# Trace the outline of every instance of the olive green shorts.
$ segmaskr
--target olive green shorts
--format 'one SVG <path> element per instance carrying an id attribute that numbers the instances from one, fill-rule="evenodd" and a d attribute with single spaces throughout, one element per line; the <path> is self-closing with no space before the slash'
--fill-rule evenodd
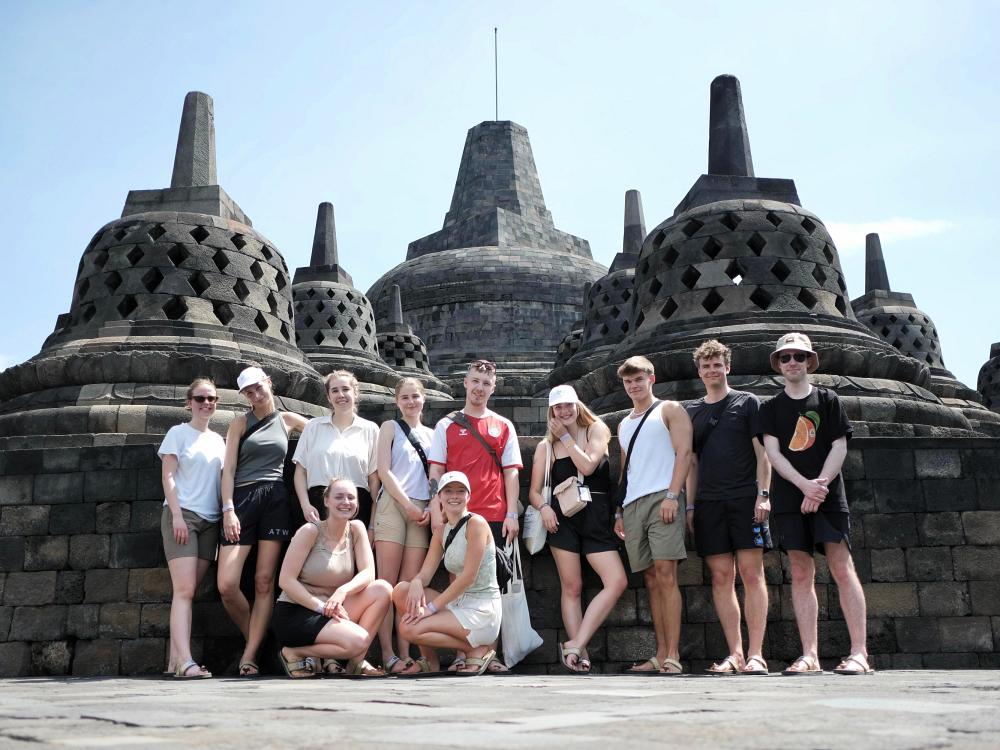
<path id="1" fill-rule="evenodd" d="M 625 544 L 632 572 L 641 572 L 652 566 L 655 560 L 682 560 L 687 558 L 685 543 L 685 505 L 683 494 L 678 503 L 678 511 L 676 519 L 670 524 L 664 524 L 660 516 L 660 504 L 666 498 L 666 489 L 637 498 L 623 509 L 623 523 L 625 535 Z"/>
<path id="2" fill-rule="evenodd" d="M 219 535 L 218 521 L 208 521 L 192 511 L 181 508 L 182 517 L 188 529 L 188 542 L 184 545 L 178 545 L 174 538 L 171 512 L 168 506 L 164 506 L 161 515 L 161 532 L 166 560 L 170 560 L 183 557 L 196 557 L 211 561 L 215 561 Z"/>

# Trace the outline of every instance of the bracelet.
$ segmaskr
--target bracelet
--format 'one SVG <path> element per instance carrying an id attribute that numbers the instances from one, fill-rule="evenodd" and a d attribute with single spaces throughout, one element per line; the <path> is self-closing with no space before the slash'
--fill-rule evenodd
<path id="1" fill-rule="evenodd" d="M 315 612 L 322 615 L 324 612 L 325 606 L 322 602 L 321 604 L 317 605 L 313 608 Z"/>
<path id="2" fill-rule="evenodd" d="M 234 505 L 227 505 L 222 507 L 222 511 L 223 513 L 233 511 L 235 510 Z"/>
<path id="3" fill-rule="evenodd" d="M 616 512 L 613 517 L 617 520 L 621 520 L 623 519 L 623 515 L 620 513 Z"/>
<path id="4" fill-rule="evenodd" d="M 568 433 L 565 433 L 559 438 L 562 443 L 567 444 L 572 440 L 572 436 L 567 432 Z"/>
<path id="5" fill-rule="evenodd" d="M 695 507 L 693 505 L 686 507 L 686 512 L 693 512 L 695 511 Z"/>
<path id="6" fill-rule="evenodd" d="M 516 520 L 518 518 L 518 514 L 515 512 L 508 512 L 505 517 L 508 519 Z"/>
<path id="7" fill-rule="evenodd" d="M 434 602 L 428 602 L 426 603 L 426 607 L 430 612 L 431 614 L 435 614 L 438 612 L 438 608 L 432 603 Z"/>

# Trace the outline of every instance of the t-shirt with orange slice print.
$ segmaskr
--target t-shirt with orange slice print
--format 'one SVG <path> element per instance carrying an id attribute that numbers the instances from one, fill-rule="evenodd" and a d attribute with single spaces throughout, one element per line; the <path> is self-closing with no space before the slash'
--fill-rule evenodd
<path id="1" fill-rule="evenodd" d="M 777 438 L 782 453 L 799 473 L 810 479 L 819 477 L 833 442 L 842 437 L 850 438 L 853 431 L 841 401 L 833 391 L 820 387 L 813 387 L 809 395 L 801 399 L 792 399 L 784 391 L 762 404 L 759 415 L 762 432 Z M 773 471 L 771 491 L 772 508 L 774 513 L 799 512 L 803 498 L 802 493 L 792 484 Z M 821 512 L 847 512 L 848 508 L 842 475 L 837 476 L 829 483 L 830 493 L 820 507 Z"/>

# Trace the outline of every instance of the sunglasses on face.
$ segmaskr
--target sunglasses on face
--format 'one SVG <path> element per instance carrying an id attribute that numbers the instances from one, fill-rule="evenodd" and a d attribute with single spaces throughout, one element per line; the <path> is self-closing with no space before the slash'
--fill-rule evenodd
<path id="1" fill-rule="evenodd" d="M 215 403 L 219 400 L 219 396 L 194 395 L 191 399 L 200 404 L 203 403 Z"/>
<path id="2" fill-rule="evenodd" d="M 474 369 L 482 372 L 491 373 L 496 372 L 497 367 L 495 363 L 491 361 L 483 359 L 479 359 L 469 364 L 470 369 Z"/>
<path id="3" fill-rule="evenodd" d="M 809 356 L 806 352 L 796 352 L 793 354 L 783 354 L 779 355 L 779 363 L 786 364 L 793 359 L 799 363 L 805 362 Z"/>

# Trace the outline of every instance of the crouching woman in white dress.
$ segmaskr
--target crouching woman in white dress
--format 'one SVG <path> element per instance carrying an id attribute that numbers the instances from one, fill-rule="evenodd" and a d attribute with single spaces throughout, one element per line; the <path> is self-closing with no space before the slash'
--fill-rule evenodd
<path id="1" fill-rule="evenodd" d="M 393 602 L 402 616 L 399 622 L 400 636 L 420 647 L 421 657 L 418 661 L 421 672 L 435 672 L 440 670 L 436 648 L 448 648 L 466 652 L 465 665 L 454 674 L 473 676 L 483 673 L 495 654 L 491 646 L 499 636 L 501 617 L 501 600 L 496 578 L 496 556 L 491 528 L 482 517 L 467 511 L 471 485 L 463 472 L 448 472 L 441 478 L 439 496 L 446 523 L 433 534 L 427 556 L 419 573 L 411 581 L 398 584 L 393 591 Z M 442 592 L 427 588 L 443 557 L 446 569 L 456 577 Z"/>

